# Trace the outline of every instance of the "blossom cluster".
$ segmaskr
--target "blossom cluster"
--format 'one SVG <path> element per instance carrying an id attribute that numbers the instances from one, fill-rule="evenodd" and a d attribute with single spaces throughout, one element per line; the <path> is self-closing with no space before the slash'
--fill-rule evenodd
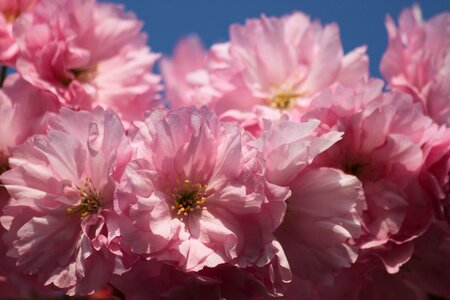
<path id="1" fill-rule="evenodd" d="M 262 17 L 230 26 L 229 41 L 204 48 L 197 36 L 182 38 L 171 58 L 150 51 L 142 22 L 120 5 L 89 0 L 0 0 L 0 62 L 2 69 L 0 100 L 0 297 L 20 298 L 100 295 L 118 299 L 418 299 L 450 297 L 450 13 L 442 13 L 425 21 L 418 6 L 403 10 L 397 23 L 387 16 L 388 46 L 379 65 L 384 80 L 370 76 L 366 45 L 344 53 L 337 24 L 323 24 L 298 11 L 281 17 Z M 161 72 L 153 71 L 157 63 Z"/>

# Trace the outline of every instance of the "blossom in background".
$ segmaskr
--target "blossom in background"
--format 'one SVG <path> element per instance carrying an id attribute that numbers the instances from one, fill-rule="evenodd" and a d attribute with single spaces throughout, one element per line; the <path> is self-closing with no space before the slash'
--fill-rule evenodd
<path id="1" fill-rule="evenodd" d="M 450 126 L 450 13 L 445 12 L 435 16 L 427 21 L 423 20 L 420 7 L 416 5 L 409 9 L 405 9 L 400 15 L 398 29 L 390 16 L 385 20 L 389 39 L 388 47 L 383 56 L 380 67 L 381 72 L 393 90 L 403 91 L 411 94 L 417 102 L 421 103 L 426 114 L 433 118 L 436 123 Z"/>
<path id="2" fill-rule="evenodd" d="M 98 108 L 91 112 L 74 112 L 64 108 L 60 114 L 49 119 L 48 132 L 44 135 L 35 135 L 14 150 L 10 162 L 11 169 L 3 174 L 0 178 L 12 198 L 4 208 L 1 222 L 7 231 L 3 240 L 9 247 L 8 256 L 15 258 L 18 268 L 27 274 L 36 274 L 44 285 L 52 284 L 57 287 L 65 289 L 69 295 L 82 295 L 90 293 L 105 284 L 117 265 L 117 256 L 121 253 L 118 244 L 117 218 L 112 209 L 114 189 L 130 156 L 129 143 L 118 116 L 112 112 Z"/>
<path id="3" fill-rule="evenodd" d="M 245 103 L 251 107 L 257 105 L 266 105 L 282 110 L 297 106 L 301 107 L 308 106 L 309 99 L 323 89 L 335 83 L 339 83 L 351 86 L 367 75 L 368 62 L 365 53 L 365 47 L 358 48 L 346 56 L 344 56 L 339 34 L 339 27 L 335 24 L 329 24 L 323 27 L 318 21 L 311 21 L 309 17 L 301 13 L 295 13 L 279 18 L 267 17 L 263 15 L 260 19 L 253 19 L 247 20 L 244 26 L 235 24 L 230 27 L 230 41 L 229 45 L 230 67 L 235 69 L 242 80 L 240 88 L 252 96 Z"/>
<path id="4" fill-rule="evenodd" d="M 208 53 L 204 48 L 199 37 L 193 35 L 182 39 L 177 45 L 172 58 L 165 57 L 161 59 L 160 64 L 161 71 L 164 81 L 166 99 L 171 107 L 179 107 L 195 105 L 208 105 L 213 97 L 217 97 L 221 94 L 213 88 L 210 82 L 210 75 L 206 69 L 208 58 Z"/>
<path id="5" fill-rule="evenodd" d="M 153 108 L 160 87 L 159 76 L 152 73 L 152 67 L 159 55 L 151 52 L 146 44 L 147 40 L 146 35 L 141 32 L 142 24 L 132 13 L 125 12 L 122 6 L 108 3 L 98 3 L 94 0 L 81 0 L 77 1 L 65 0 L 58 1 L 44 0 L 39 3 L 31 13 L 23 14 L 15 25 L 14 32 L 19 48 L 19 56 L 16 67 L 19 74 L 27 81 L 39 89 L 48 91 L 57 96 L 61 103 L 75 109 L 91 109 L 98 105 L 116 110 L 125 122 L 143 117 L 143 111 Z"/>
<path id="6" fill-rule="evenodd" d="M 411 299 L 416 300 L 429 299 L 429 294 L 444 299 L 449 297 L 450 293 L 448 282 L 449 275 L 447 268 L 441 268 L 449 264 L 449 258 L 448 254 L 450 250 L 449 227 L 444 223 L 433 223 L 425 234 L 414 241 L 414 255 L 409 262 L 407 262 L 397 274 L 389 274 L 385 272 L 384 267 L 380 261 L 374 257 L 368 257 L 356 263 L 352 268 L 345 270 L 337 277 L 334 285 L 330 287 L 317 287 L 316 292 L 318 299 L 328 299 L 335 300 L 352 299 L 356 300 L 371 299 L 375 300 L 382 299 Z"/>
<path id="7" fill-rule="evenodd" d="M 422 186 L 424 187 L 433 198 L 434 204 L 434 211 L 437 218 L 441 219 L 445 219 L 450 223 L 450 141 L 450 128 L 446 128 L 445 130 L 441 130 L 438 134 L 434 135 L 433 140 L 431 141 L 427 156 L 423 167 L 421 179 Z"/>
<path id="8" fill-rule="evenodd" d="M 383 295 L 398 294 L 415 299 L 416 292 L 423 295 L 423 291 L 410 290 L 408 283 L 403 281 L 401 275 L 392 275 L 399 273 L 407 262 L 414 259 L 414 241 L 425 233 L 433 219 L 433 200 L 428 187 L 421 182 L 421 176 L 427 168 L 426 160 L 434 146 L 436 137 L 441 137 L 445 130 L 424 114 L 419 103 L 413 103 L 412 97 L 403 93 L 382 93 L 383 82 L 371 79 L 367 84 L 357 89 L 337 88 L 324 92 L 312 101 L 309 111 L 303 117 L 304 119 L 315 118 L 322 120 L 322 131 L 337 130 L 344 132 L 343 139 L 315 159 L 316 165 L 338 168 L 348 174 L 356 176 L 361 182 L 368 206 L 362 213 L 362 234 L 355 244 L 359 249 L 359 257 L 355 264 L 337 276 L 335 284 L 331 287 L 315 286 L 312 293 L 319 291 L 319 299 L 379 299 Z M 384 285 L 392 285 L 389 293 L 378 292 L 374 289 Z"/>
<path id="9" fill-rule="evenodd" d="M 6 1 L 1 1 L 0 4 L 0 65 L 7 65 L 14 66 L 17 57 L 18 51 L 18 47 L 15 38 L 13 34 L 13 26 L 18 18 L 25 12 L 31 11 L 39 0 L 10 0 Z"/>
<path id="10" fill-rule="evenodd" d="M 254 125 L 260 119 L 253 112 L 257 106 L 269 107 L 273 109 L 272 118 L 280 118 L 280 113 L 295 108 L 303 111 L 308 106 L 311 99 L 323 89 L 337 83 L 347 86 L 356 86 L 360 81 L 368 76 L 368 61 L 363 45 L 344 56 L 340 39 L 338 26 L 334 24 L 323 26 L 318 21 L 311 21 L 309 17 L 299 12 L 279 18 L 263 16 L 259 19 L 250 19 L 243 25 L 233 24 L 230 28 L 230 42 L 213 45 L 207 54 L 194 39 L 183 40 L 177 47 L 173 61 L 165 59 L 162 64 L 163 76 L 168 85 L 168 102 L 176 106 L 209 104 L 222 118 L 241 121 L 245 127 Z M 197 59 L 192 62 L 190 58 L 194 52 Z"/>
<path id="11" fill-rule="evenodd" d="M 388 48 L 383 56 L 380 67 L 381 72 L 388 82 L 391 89 L 405 92 L 411 94 L 415 102 L 420 103 L 425 114 L 431 117 L 437 124 L 441 124 L 447 127 L 446 133 L 439 134 L 435 138 L 435 142 L 427 158 L 425 172 L 423 179 L 427 188 L 431 191 L 436 201 L 437 217 L 450 219 L 450 190 L 449 179 L 450 167 L 449 163 L 450 149 L 449 141 L 450 131 L 450 74 L 450 14 L 445 12 L 435 16 L 427 21 L 423 20 L 420 7 L 416 5 L 409 9 L 404 9 L 399 18 L 399 27 L 397 28 L 393 20 L 388 16 L 386 22 L 389 40 Z"/>
<path id="12" fill-rule="evenodd" d="M 368 206 L 363 216 L 365 232 L 360 241 L 363 248 L 380 246 L 391 240 L 401 243 L 419 235 L 426 229 L 432 216 L 432 200 L 420 187 L 418 180 L 426 155 L 423 150 L 439 129 L 428 116 L 423 115 L 420 104 L 413 104 L 410 95 L 394 93 L 389 94 L 381 92 L 382 82 L 373 80 L 359 90 L 340 89 L 325 92 L 314 100 L 309 111 L 303 118 L 320 118 L 326 127 L 344 132 L 343 139 L 321 155 L 316 162 L 320 165 L 338 168 L 349 174 L 356 176 L 362 182 Z M 409 233 L 401 234 L 402 226 L 411 228 L 402 228 Z"/>

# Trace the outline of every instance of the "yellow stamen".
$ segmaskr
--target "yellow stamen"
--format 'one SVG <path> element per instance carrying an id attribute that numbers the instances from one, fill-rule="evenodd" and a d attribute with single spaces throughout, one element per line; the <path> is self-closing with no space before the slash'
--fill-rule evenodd
<path id="1" fill-rule="evenodd" d="M 84 69 L 71 69 L 69 70 L 75 77 L 79 82 L 86 83 L 90 82 L 95 76 L 97 72 L 97 66 L 93 66 L 95 67 Z"/>
<path id="2" fill-rule="evenodd" d="M 278 108 L 276 109 L 284 110 L 292 108 L 299 97 L 301 97 L 301 94 L 290 92 L 289 92 L 284 91 L 277 94 L 271 99 L 270 104 L 273 108 Z"/>
<path id="3" fill-rule="evenodd" d="M 204 204 L 206 199 L 205 194 L 208 185 L 194 184 L 188 179 L 186 179 L 181 187 L 173 189 L 169 189 L 169 193 L 172 197 L 174 201 L 171 209 L 175 211 L 178 216 L 188 216 L 190 212 L 201 208 Z"/>
<path id="4" fill-rule="evenodd" d="M 11 23 L 13 23 L 16 19 L 18 17 L 17 13 L 16 13 L 12 11 L 7 11 L 3 12 L 4 17 L 6 21 L 6 22 Z"/>
<path id="5" fill-rule="evenodd" d="M 80 199 L 80 203 L 72 207 L 66 209 L 66 214 L 74 216 L 78 216 L 84 219 L 90 216 L 90 215 L 95 214 L 101 209 L 102 203 L 102 198 L 100 193 L 95 187 L 91 178 L 86 177 L 83 182 L 82 186 L 76 186 L 76 188 L 79 193 Z"/>
<path id="6" fill-rule="evenodd" d="M 61 83 L 66 86 L 68 86 L 71 84 L 73 80 L 77 80 L 78 82 L 85 83 L 90 83 L 95 77 L 97 73 L 97 66 L 93 66 L 95 67 L 87 68 L 79 68 L 69 69 L 68 71 L 72 74 L 74 78 L 65 78 L 61 79 Z"/>

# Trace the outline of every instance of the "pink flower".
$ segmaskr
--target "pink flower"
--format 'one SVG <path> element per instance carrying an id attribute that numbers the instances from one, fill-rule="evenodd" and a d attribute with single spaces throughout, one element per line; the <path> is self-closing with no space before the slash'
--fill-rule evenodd
<path id="1" fill-rule="evenodd" d="M 41 89 L 49 91 L 58 97 L 61 102 L 73 108 L 90 109 L 98 105 L 115 109 L 126 122 L 143 116 L 143 112 L 153 106 L 159 89 L 159 77 L 151 72 L 152 66 L 159 56 L 151 52 L 146 45 L 146 35 L 141 32 L 142 25 L 132 13 L 125 12 L 121 6 L 107 3 L 96 3 L 95 0 L 63 1 L 44 0 L 36 6 L 33 13 L 24 14 L 15 26 L 15 33 L 20 50 L 20 55 L 17 61 L 17 70 L 28 82 Z"/>
<path id="2" fill-rule="evenodd" d="M 333 131 L 322 135 L 318 134 L 320 122 L 315 120 L 304 123 L 283 120 L 278 122 L 273 122 L 272 126 L 266 130 L 262 137 L 265 141 L 264 154 L 267 166 L 266 175 L 269 182 L 282 186 L 288 186 L 293 193 L 287 201 L 287 211 L 284 219 L 275 234 L 285 252 L 294 277 L 293 283 L 287 294 L 296 294 L 300 288 L 302 280 L 322 284 L 331 284 L 336 274 L 356 261 L 358 249 L 351 243 L 361 235 L 361 223 L 359 219 L 365 204 L 361 184 L 355 176 L 347 175 L 338 169 L 313 167 L 314 159 L 341 139 L 341 134 Z"/>
<path id="3" fill-rule="evenodd" d="M 57 110 L 58 106 L 56 100 L 53 96 L 45 92 L 36 89 L 16 75 L 12 75 L 7 77 L 0 95 L 0 174 L 8 169 L 8 159 L 11 154 L 11 149 L 23 143 L 29 137 L 35 134 L 45 132 L 46 128 L 47 112 L 53 112 Z M 0 202 L 0 210 L 2 205 Z"/>
<path id="4" fill-rule="evenodd" d="M 414 241 L 414 253 L 411 259 L 399 275 L 416 286 L 430 294 L 444 298 L 450 297 L 450 287 L 448 284 L 448 279 L 450 276 L 450 269 L 445 267 L 450 264 L 450 230 L 447 223 L 439 222 L 434 222 L 429 228 L 421 237 Z"/>
<path id="5" fill-rule="evenodd" d="M 388 274 L 378 260 L 369 260 L 355 264 L 352 268 L 344 270 L 336 279 L 335 285 L 328 287 L 321 286 L 315 291 L 316 295 L 316 299 L 345 300 L 360 300 L 399 299 L 423 300 L 428 299 L 428 295 L 423 291 L 411 284 L 400 276 Z"/>
<path id="6" fill-rule="evenodd" d="M 353 299 L 414 299 L 418 300 L 429 299 L 429 295 L 446 298 L 450 295 L 450 291 L 448 283 L 449 273 L 448 268 L 443 267 L 449 265 L 450 241 L 449 230 L 447 224 L 434 223 L 423 235 L 414 241 L 414 245 L 407 246 L 409 254 L 404 266 L 394 274 L 385 270 L 383 264 L 373 256 L 369 257 L 365 256 L 349 269 L 345 270 L 337 277 L 334 285 L 330 287 L 315 287 L 314 290 L 320 299 L 330 299 L 334 300 Z M 383 258 L 388 260 L 392 259 L 397 260 L 402 258 L 405 249 L 398 250 L 398 246 L 396 250 Z"/>
<path id="7" fill-rule="evenodd" d="M 111 283 L 116 287 L 123 292 L 127 299 L 135 300 L 142 299 L 200 299 L 209 300 L 232 299 L 259 299 L 272 298 L 279 295 L 275 281 L 278 276 L 276 262 L 268 265 L 262 268 L 255 267 L 251 268 L 241 269 L 234 266 L 224 265 L 218 266 L 214 268 L 206 268 L 199 272 L 184 272 L 179 270 L 173 266 L 154 260 L 148 261 L 140 261 L 128 272 L 121 276 L 115 276 Z"/>
<path id="8" fill-rule="evenodd" d="M 361 184 L 356 177 L 345 174 L 339 170 L 328 168 L 320 168 L 304 172 L 291 182 L 292 196 L 287 202 L 287 213 L 282 225 L 276 232 L 276 236 L 285 250 L 293 274 L 303 279 L 324 284 L 332 284 L 334 276 L 340 272 L 342 268 L 348 267 L 355 262 L 358 255 L 358 249 L 351 243 L 360 236 L 362 230 L 359 218 L 365 205 Z"/>
<path id="9" fill-rule="evenodd" d="M 418 6 L 414 6 L 410 9 L 406 9 L 402 12 L 399 19 L 399 25 L 397 29 L 392 19 L 388 16 L 386 22 L 389 38 L 389 43 L 380 66 L 381 71 L 392 89 L 406 92 L 412 95 L 415 102 L 420 103 L 425 114 L 429 115 L 436 123 L 450 127 L 450 18 L 450 13 L 443 13 L 435 16 L 426 22 L 422 19 L 421 11 Z M 424 168 L 424 174 L 421 179 L 424 186 L 434 197 L 437 216 L 441 218 L 446 217 L 450 220 L 449 174 L 450 170 L 449 158 L 450 154 L 449 145 L 450 134 L 441 132 L 435 135 L 433 144 L 426 156 L 426 162 Z"/>
<path id="10" fill-rule="evenodd" d="M 365 47 L 359 48 L 344 57 L 339 35 L 339 30 L 336 24 L 322 26 L 318 21 L 312 22 L 309 17 L 301 13 L 296 13 L 280 18 L 270 18 L 263 16 L 259 19 L 249 19 L 244 26 L 238 25 L 232 25 L 230 29 L 230 54 L 233 65 L 238 69 L 243 81 L 243 89 L 251 94 L 252 100 L 248 101 L 255 105 L 268 105 L 278 109 L 286 109 L 295 106 L 307 106 L 310 98 L 325 88 L 337 82 L 352 86 L 361 79 L 367 77 L 367 71 L 368 63 L 365 54 Z"/>
<path id="11" fill-rule="evenodd" d="M 8 170 L 9 168 L 8 160 L 11 154 L 13 148 L 21 144 L 29 137 L 38 133 L 44 133 L 46 129 L 47 115 L 47 111 L 56 111 L 57 107 L 56 99 L 47 93 L 38 90 L 15 75 L 7 76 L 3 89 L 0 93 L 0 119 L 2 120 L 0 124 L 0 174 Z M 14 260 L 6 256 L 7 248 L 1 239 L 6 231 L 0 227 L 0 297 L 27 297 L 38 291 L 40 295 L 45 295 L 49 290 L 39 286 L 37 282 L 37 276 L 28 276 L 19 272 L 15 266 Z M 2 185 L 0 188 L 0 212 L 7 203 L 9 199 L 9 195 Z"/>
<path id="12" fill-rule="evenodd" d="M 20 272 L 15 265 L 15 260 L 7 256 L 7 252 L 8 248 L 2 240 L 2 238 L 6 231 L 3 227 L 0 227 L 0 299 L 27 299 L 37 295 L 42 296 L 54 297 L 62 295 L 62 293 L 43 286 L 39 283 L 37 274 L 31 276 Z M 0 191 L 0 201 L 6 203 L 9 197 L 6 192 Z"/>
<path id="13" fill-rule="evenodd" d="M 57 110 L 57 101 L 49 94 L 36 89 L 16 75 L 12 75 L 6 78 L 3 89 L 0 93 L 0 119 L 2 120 L 0 124 L 0 174 L 8 170 L 9 166 L 8 160 L 14 147 L 20 145 L 29 137 L 35 134 L 45 132 L 47 124 L 47 112 Z M 20 273 L 16 268 L 14 264 L 14 260 L 6 256 L 7 248 L 4 244 L 1 239 L 6 231 L 0 227 L 0 297 L 27 297 L 38 290 L 42 296 L 49 290 L 39 286 L 36 275 L 32 277 Z M 9 195 L 2 185 L 0 188 L 0 212 L 7 203 L 9 199 Z"/>
<path id="14" fill-rule="evenodd" d="M 208 54 L 201 43 L 200 39 L 196 36 L 190 36 L 181 40 L 175 48 L 173 59 L 163 58 L 160 63 L 161 71 L 164 81 L 166 98 L 171 107 L 178 107 L 189 106 L 195 104 L 199 106 L 209 104 L 213 98 L 221 95 L 212 87 L 211 76 L 206 69 L 208 58 Z"/>
<path id="15" fill-rule="evenodd" d="M 4 240 L 9 247 L 8 255 L 16 259 L 18 268 L 28 274 L 37 274 L 45 285 L 53 284 L 66 290 L 69 295 L 77 294 L 81 295 L 90 293 L 99 288 L 106 282 L 113 271 L 121 253 L 118 244 L 117 218 L 113 211 L 112 203 L 115 186 L 130 156 L 129 145 L 119 118 L 113 112 L 96 109 L 91 113 L 85 112 L 76 112 L 63 108 L 60 114 L 49 119 L 48 134 L 33 136 L 22 145 L 14 150 L 10 162 L 11 169 L 0 177 L 12 198 L 3 210 L 2 224 L 7 230 Z"/>
<path id="16" fill-rule="evenodd" d="M 333 24 L 323 26 L 317 21 L 311 21 L 309 17 L 300 12 L 277 18 L 263 16 L 259 19 L 249 19 L 244 26 L 235 24 L 230 27 L 230 42 L 214 45 L 207 55 L 196 46 L 183 42 L 177 49 L 176 56 L 171 64 L 164 63 L 163 66 L 172 65 L 170 71 L 165 72 L 166 82 L 174 82 L 178 85 L 169 85 L 169 102 L 173 101 L 173 105 L 179 105 L 180 100 L 171 99 L 170 95 L 176 93 L 184 95 L 182 103 L 196 105 L 207 103 L 219 115 L 225 114 L 227 118 L 237 120 L 251 126 L 258 122 L 253 111 L 257 105 L 273 108 L 275 118 L 280 116 L 279 112 L 296 107 L 302 110 L 309 105 L 311 98 L 325 88 L 338 83 L 348 86 L 356 86 L 359 81 L 368 76 L 368 60 L 365 54 L 365 47 L 358 48 L 344 56 L 337 25 Z M 202 57 L 194 63 L 184 63 L 178 68 L 172 67 L 178 62 L 189 61 L 193 52 Z M 197 97 L 189 97 L 196 93 Z"/>
<path id="17" fill-rule="evenodd" d="M 135 122 L 135 126 L 133 142 L 136 148 L 134 160 L 129 163 L 116 194 L 116 210 L 121 213 L 122 220 L 129 219 L 129 223 L 122 226 L 121 230 L 123 242 L 128 245 L 132 252 L 157 258 L 158 260 L 171 261 L 184 271 L 198 271 L 206 267 L 215 267 L 221 264 L 238 264 L 242 266 L 266 264 L 281 251 L 273 246 L 273 228 L 267 229 L 258 225 L 271 221 L 261 219 L 267 214 L 262 212 L 263 203 L 283 201 L 288 191 L 267 197 L 260 152 L 251 145 L 252 139 L 241 130 L 237 124 L 229 123 L 220 123 L 212 112 L 205 107 L 199 109 L 189 108 L 172 111 L 156 110 L 151 113 L 144 122 Z M 274 219 L 282 219 L 284 212 L 284 206 L 278 210 L 271 211 Z"/>
<path id="18" fill-rule="evenodd" d="M 413 96 L 415 101 L 421 103 L 426 114 L 432 117 L 436 123 L 450 126 L 450 14 L 446 12 L 435 16 L 426 22 L 422 19 L 420 7 L 416 5 L 401 12 L 398 29 L 389 15 L 386 20 L 389 42 L 388 47 L 382 59 L 380 71 L 389 83 L 390 87 L 394 90 L 407 92 Z"/>
<path id="19" fill-rule="evenodd" d="M 10 0 L 6 1 L 2 1 L 0 4 L 0 65 L 10 65 L 14 66 L 15 62 L 18 52 L 18 47 L 15 38 L 13 34 L 13 26 L 16 21 L 20 16 L 23 12 L 31 11 L 34 7 L 38 0 Z"/>
<path id="20" fill-rule="evenodd" d="M 428 151 L 424 165 L 421 180 L 422 186 L 433 196 L 435 212 L 436 217 L 440 219 L 446 219 L 450 224 L 450 128 L 446 128 L 433 136 L 433 139 L 430 143 L 429 151 Z"/>
<path id="21" fill-rule="evenodd" d="M 381 246 L 391 240 L 402 243 L 419 236 L 427 228 L 432 216 L 432 202 L 430 196 L 420 186 L 418 179 L 425 160 L 424 150 L 433 137 L 439 130 L 432 120 L 423 115 L 420 104 L 413 104 L 409 95 L 396 93 L 386 94 L 381 93 L 382 84 L 377 81 L 370 81 L 366 86 L 356 90 L 340 89 L 325 92 L 314 100 L 305 118 L 318 118 L 324 122 L 323 127 L 343 131 L 343 139 L 321 155 L 315 162 L 319 165 L 337 168 L 357 177 L 362 182 L 367 202 L 367 210 L 363 213 L 364 228 L 365 232 L 359 240 L 361 247 L 365 248 Z"/>

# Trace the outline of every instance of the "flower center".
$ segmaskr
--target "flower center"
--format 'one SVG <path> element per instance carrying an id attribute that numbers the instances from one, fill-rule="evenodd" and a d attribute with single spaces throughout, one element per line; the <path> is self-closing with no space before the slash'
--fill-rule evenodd
<path id="1" fill-rule="evenodd" d="M 62 80 L 62 83 L 67 86 L 71 84 L 73 80 L 77 80 L 79 82 L 83 83 L 87 83 L 91 82 L 96 75 L 97 73 L 97 66 L 95 66 L 91 68 L 81 68 L 71 69 L 67 70 L 74 76 L 74 79 L 70 78 L 66 78 Z"/>
<path id="2" fill-rule="evenodd" d="M 292 202 L 291 198 L 287 200 L 286 201 L 287 206 L 284 219 L 279 228 L 281 229 L 279 230 L 291 230 L 291 226 L 294 226 L 298 219 L 299 218 L 298 213 L 291 208 L 289 202 Z"/>
<path id="3" fill-rule="evenodd" d="M 18 16 L 18 14 L 16 12 L 12 11 L 4 11 L 3 14 L 6 21 L 6 22 L 11 23 L 13 23 L 16 19 Z"/>
<path id="4" fill-rule="evenodd" d="M 6 161 L 6 163 L 0 163 L 0 175 L 9 170 L 10 168 L 9 169 L 9 165 Z"/>
<path id="5" fill-rule="evenodd" d="M 276 94 L 270 101 L 270 105 L 274 108 L 281 109 L 279 110 L 284 110 L 289 109 L 293 107 L 296 101 L 301 95 L 297 93 L 284 91 Z"/>
<path id="6" fill-rule="evenodd" d="M 206 198 L 205 192 L 207 188 L 207 185 L 195 184 L 190 181 L 191 180 L 186 179 L 183 186 L 179 188 L 174 189 L 170 192 L 173 198 L 173 205 L 171 206 L 172 210 L 176 211 L 177 215 L 182 215 L 187 216 L 190 212 L 200 208 L 204 205 Z"/>
<path id="7" fill-rule="evenodd" d="M 97 71 L 97 67 L 96 66 L 92 68 L 82 69 L 70 69 L 70 72 L 74 75 L 76 79 L 80 82 L 86 83 L 91 81 L 94 78 Z"/>
<path id="8" fill-rule="evenodd" d="M 1 150 L 0 151 L 0 175 L 9 170 L 10 168 L 8 160 L 9 155 L 5 152 Z"/>
<path id="9" fill-rule="evenodd" d="M 345 162 L 342 167 L 342 169 L 345 173 L 359 177 L 357 176 L 362 174 L 361 173 L 365 165 L 366 164 L 364 164 L 360 162 Z"/>
<path id="10" fill-rule="evenodd" d="M 357 177 L 360 181 L 364 181 L 368 180 L 372 181 L 374 180 L 378 180 L 383 173 L 383 167 L 372 163 L 371 159 L 369 159 L 362 157 L 355 157 L 351 158 L 345 158 L 341 165 L 341 170 L 345 173 Z"/>
<path id="11" fill-rule="evenodd" d="M 96 214 L 100 209 L 102 205 L 102 198 L 100 193 L 95 187 L 91 178 L 87 177 L 83 180 L 83 184 L 81 187 L 77 186 L 76 188 L 79 193 L 80 197 L 80 204 L 74 206 L 66 209 L 67 214 L 74 216 L 78 216 L 84 219 L 88 217 L 93 214 Z"/>

